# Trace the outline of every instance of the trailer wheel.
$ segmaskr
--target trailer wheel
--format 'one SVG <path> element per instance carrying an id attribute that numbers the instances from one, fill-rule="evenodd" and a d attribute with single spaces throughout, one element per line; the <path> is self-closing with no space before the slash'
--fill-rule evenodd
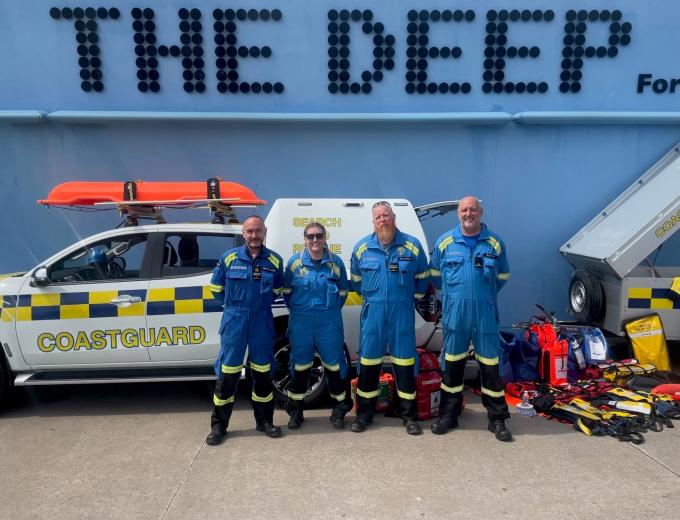
<path id="1" fill-rule="evenodd" d="M 591 323 L 598 321 L 604 316 L 605 302 L 604 291 L 600 282 L 593 274 L 585 270 L 575 270 L 571 279 L 569 291 L 569 310 L 571 314 L 575 315 L 578 321 Z"/>

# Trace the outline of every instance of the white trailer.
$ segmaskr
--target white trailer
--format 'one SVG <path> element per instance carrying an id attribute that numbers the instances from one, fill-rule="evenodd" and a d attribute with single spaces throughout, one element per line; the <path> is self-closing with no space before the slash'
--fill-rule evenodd
<path id="1" fill-rule="evenodd" d="M 672 298 L 671 286 L 676 278 L 680 277 L 680 267 L 656 267 L 653 257 L 680 227 L 680 142 L 650 168 L 636 181 L 562 246 L 559 251 L 574 268 L 569 289 L 569 310 L 579 321 L 592 322 L 613 333 L 623 335 L 623 327 L 626 321 L 652 313 L 660 314 L 667 338 L 673 340 L 680 339 L 680 300 Z"/>

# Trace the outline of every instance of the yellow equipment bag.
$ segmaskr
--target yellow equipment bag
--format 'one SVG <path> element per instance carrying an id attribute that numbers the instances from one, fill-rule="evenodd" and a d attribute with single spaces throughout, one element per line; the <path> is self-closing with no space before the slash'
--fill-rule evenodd
<path id="1" fill-rule="evenodd" d="M 652 363 L 659 370 L 670 370 L 670 364 L 667 346 L 662 323 L 657 313 L 628 322 L 625 326 L 626 332 L 631 341 L 634 355 L 640 364 Z"/>

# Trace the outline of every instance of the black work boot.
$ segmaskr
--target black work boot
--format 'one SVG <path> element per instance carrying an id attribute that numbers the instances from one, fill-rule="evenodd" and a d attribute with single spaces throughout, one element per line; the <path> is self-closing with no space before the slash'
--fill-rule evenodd
<path id="1" fill-rule="evenodd" d="M 329 419 L 333 426 L 337 429 L 344 429 L 344 418 L 346 415 L 353 407 L 352 402 L 343 401 L 338 403 L 333 407 L 332 412 Z"/>
<path id="2" fill-rule="evenodd" d="M 359 433 L 364 432 L 369 424 L 371 424 L 372 420 L 364 416 L 357 416 L 355 420 L 351 424 L 350 428 L 352 432 Z"/>
<path id="3" fill-rule="evenodd" d="M 256 425 L 256 430 L 263 433 L 268 437 L 272 438 L 276 438 L 281 437 L 282 433 L 281 428 L 277 426 L 273 425 L 273 423 L 269 422 L 265 422 Z"/>
<path id="4" fill-rule="evenodd" d="M 286 410 L 290 417 L 287 425 L 289 429 L 298 429 L 304 421 L 302 402 L 290 399 L 286 406 Z"/>
<path id="5" fill-rule="evenodd" d="M 504 442 L 509 442 L 513 440 L 512 434 L 507 428 L 504 419 L 489 419 L 488 430 L 494 434 L 497 440 Z"/>
<path id="6" fill-rule="evenodd" d="M 454 429 L 458 427 L 458 421 L 456 417 L 440 416 L 436 421 L 431 424 L 430 428 L 433 433 L 437 435 L 441 435 L 446 434 L 449 430 Z"/>
<path id="7" fill-rule="evenodd" d="M 206 444 L 210 446 L 215 446 L 221 444 L 227 436 L 227 431 L 222 425 L 218 424 L 214 424 L 212 427 L 211 432 L 206 438 Z"/>
<path id="8" fill-rule="evenodd" d="M 409 420 L 404 420 L 404 424 L 406 431 L 409 435 L 421 435 L 423 432 L 420 424 L 417 420 L 407 419 Z"/>

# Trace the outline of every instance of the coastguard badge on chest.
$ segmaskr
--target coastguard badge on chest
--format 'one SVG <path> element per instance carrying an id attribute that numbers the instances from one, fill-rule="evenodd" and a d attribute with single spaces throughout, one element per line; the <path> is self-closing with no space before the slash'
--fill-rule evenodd
<path id="1" fill-rule="evenodd" d="M 254 281 L 261 280 L 262 276 L 262 274 L 259 266 L 254 266 L 253 269 L 253 274 L 252 278 Z"/>
<path id="2" fill-rule="evenodd" d="M 405 254 L 405 248 L 403 246 L 399 246 L 397 249 L 397 251 L 400 256 Z"/>

